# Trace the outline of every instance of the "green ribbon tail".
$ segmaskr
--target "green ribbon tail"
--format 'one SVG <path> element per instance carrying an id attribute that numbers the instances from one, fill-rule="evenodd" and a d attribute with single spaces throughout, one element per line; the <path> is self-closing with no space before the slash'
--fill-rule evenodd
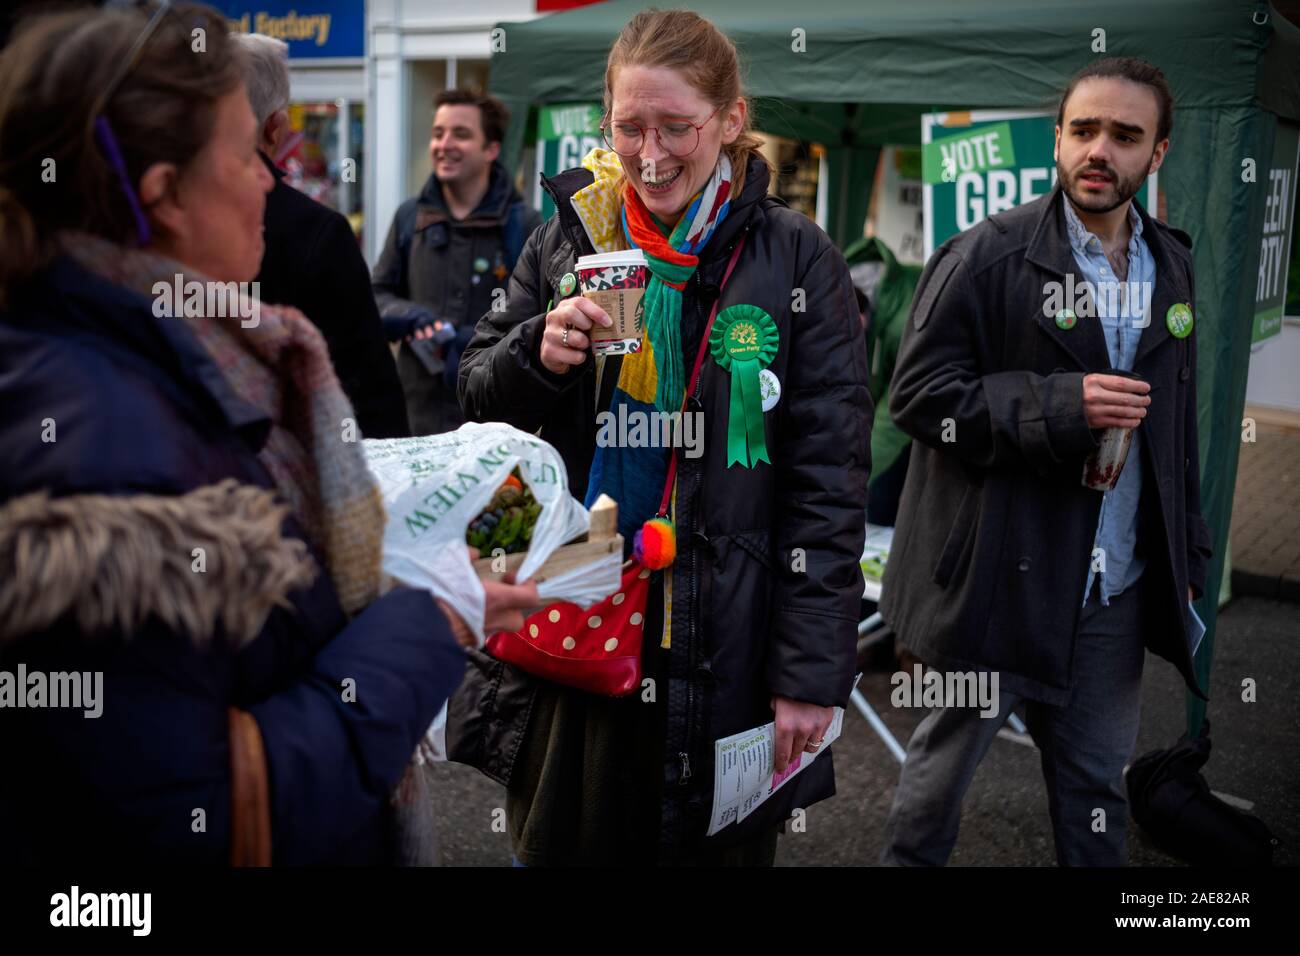
<path id="1" fill-rule="evenodd" d="M 733 375 L 739 375 L 740 380 L 750 468 L 760 462 L 771 464 L 766 447 L 758 362 L 753 360 L 736 363 L 733 368 Z"/>
<path id="2" fill-rule="evenodd" d="M 744 408 L 744 397 L 740 365 L 749 363 L 733 363 L 730 371 L 731 391 L 729 409 L 727 439 L 727 467 L 738 463 L 749 467 L 746 438 L 747 431 Z"/>

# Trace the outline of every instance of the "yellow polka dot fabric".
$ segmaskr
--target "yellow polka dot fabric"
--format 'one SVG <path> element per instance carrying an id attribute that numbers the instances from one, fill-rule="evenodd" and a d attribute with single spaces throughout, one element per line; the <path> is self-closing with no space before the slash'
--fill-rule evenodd
<path id="1" fill-rule="evenodd" d="M 619 219 L 619 196 L 623 183 L 623 170 L 617 154 L 609 150 L 596 147 L 583 158 L 581 165 L 595 174 L 594 182 L 573 195 L 571 202 L 583 225 L 597 253 L 616 251 L 624 248 Z"/>

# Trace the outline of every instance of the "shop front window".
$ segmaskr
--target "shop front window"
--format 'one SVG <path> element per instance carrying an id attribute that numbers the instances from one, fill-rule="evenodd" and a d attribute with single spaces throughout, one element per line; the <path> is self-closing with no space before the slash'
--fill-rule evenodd
<path id="1" fill-rule="evenodd" d="M 290 131 L 277 157 L 277 162 L 286 172 L 286 180 L 290 185 L 319 202 L 346 215 L 355 233 L 360 235 L 364 221 L 364 103 L 357 101 L 339 100 L 292 102 L 289 109 Z"/>
<path id="2" fill-rule="evenodd" d="M 488 92 L 489 85 L 490 63 L 489 59 L 456 59 L 455 64 L 455 82 L 457 87 L 480 93 Z"/>

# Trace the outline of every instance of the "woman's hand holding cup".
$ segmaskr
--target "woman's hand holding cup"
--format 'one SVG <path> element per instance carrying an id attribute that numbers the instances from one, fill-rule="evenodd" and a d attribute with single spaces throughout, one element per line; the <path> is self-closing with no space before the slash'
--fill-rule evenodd
<path id="1" fill-rule="evenodd" d="M 546 315 L 540 350 L 540 360 L 545 368 L 555 374 L 566 374 L 571 367 L 580 365 L 585 361 L 591 338 L 587 333 L 596 325 L 611 327 L 612 321 L 605 311 L 593 302 L 581 296 L 575 296 L 562 301 Z"/>

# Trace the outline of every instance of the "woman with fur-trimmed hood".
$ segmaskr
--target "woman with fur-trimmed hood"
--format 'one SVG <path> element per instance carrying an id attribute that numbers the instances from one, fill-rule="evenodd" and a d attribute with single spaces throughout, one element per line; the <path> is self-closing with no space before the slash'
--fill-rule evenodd
<path id="1" fill-rule="evenodd" d="M 257 131 L 224 20 L 206 7 L 181 4 L 148 15 L 132 9 L 40 18 L 15 37 L 0 65 L 0 577 L 0 753 L 11 772 L 0 792 L 0 858 L 7 862 L 315 863 L 426 860 L 433 846 L 418 774 L 406 772 L 421 738 L 464 671 L 464 624 L 425 592 L 401 587 L 379 597 L 383 506 L 347 424 L 353 415 L 318 331 L 298 312 L 230 294 L 258 272 L 264 199 L 273 182 L 256 151 Z M 536 600 L 535 589 L 502 587 L 487 601 L 500 626 L 521 626 L 509 602 Z M 93 709 L 64 707 L 48 688 L 75 686 L 74 674 L 103 689 Z M 220 310 L 189 296 L 190 288 L 221 291 Z M 190 54 L 194 27 L 206 30 L 206 53 Z"/>

